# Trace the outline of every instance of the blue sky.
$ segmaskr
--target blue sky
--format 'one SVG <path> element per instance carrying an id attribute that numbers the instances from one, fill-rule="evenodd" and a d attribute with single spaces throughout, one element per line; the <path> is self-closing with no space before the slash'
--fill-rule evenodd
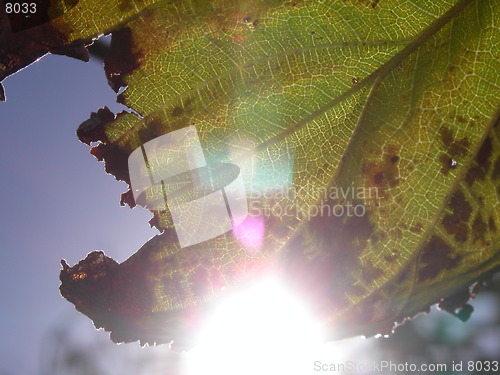
<path id="1" fill-rule="evenodd" d="M 58 294 L 60 261 L 63 257 L 72 265 L 94 249 L 104 249 L 108 255 L 120 262 L 132 255 L 145 241 L 157 232 L 148 226 L 150 214 L 141 208 L 132 210 L 119 205 L 120 193 L 125 190 L 125 184 L 104 173 L 103 164 L 96 161 L 86 145 L 79 142 L 75 133 L 77 126 L 99 107 L 106 105 L 114 112 L 121 110 L 121 106 L 115 102 L 115 94 L 107 84 L 101 64 L 96 62 L 87 63 L 61 56 L 50 55 L 5 80 L 7 102 L 0 104 L 0 125 L 3 137 L 0 158 L 2 203 L 0 234 L 1 239 L 0 258 L 0 374 L 34 374 L 38 372 L 39 350 L 45 334 L 64 317 L 79 320 L 89 331 L 93 329 L 90 320 L 75 311 L 73 307 Z"/>

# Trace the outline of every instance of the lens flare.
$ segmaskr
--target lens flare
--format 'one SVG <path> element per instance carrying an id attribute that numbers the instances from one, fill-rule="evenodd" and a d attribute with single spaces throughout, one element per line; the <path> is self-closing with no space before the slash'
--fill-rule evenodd
<path id="1" fill-rule="evenodd" d="M 249 253 L 257 253 L 261 248 L 264 239 L 265 231 L 265 225 L 263 217 L 255 217 L 249 216 L 239 225 L 234 227 L 233 232 L 236 237 L 239 241 Z"/>
<path id="2" fill-rule="evenodd" d="M 274 374 L 305 374 L 310 369 L 314 352 L 322 343 L 320 327 L 312 318 L 308 312 L 278 280 L 268 279 L 225 301 L 214 314 L 207 327 L 200 337 L 199 343 L 188 355 L 189 375 L 195 375 Z"/>

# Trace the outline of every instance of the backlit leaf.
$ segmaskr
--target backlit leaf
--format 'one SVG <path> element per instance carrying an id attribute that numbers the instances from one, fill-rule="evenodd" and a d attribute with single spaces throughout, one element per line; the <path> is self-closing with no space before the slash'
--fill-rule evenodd
<path id="1" fill-rule="evenodd" d="M 72 9 L 47 24 L 12 34 L 0 47 L 5 76 L 47 51 L 90 40 L 101 33 L 112 32 L 112 45 L 104 65 L 109 83 L 119 93 L 118 100 L 138 112 L 115 115 L 102 108 L 81 125 L 77 134 L 84 143 L 101 142 L 90 151 L 105 164 L 107 172 L 130 184 L 128 156 L 143 144 L 165 134 L 194 125 L 207 162 L 237 164 L 245 181 L 252 216 L 236 229 L 193 246 L 180 247 L 170 211 L 156 212 L 152 222 L 161 232 L 121 265 L 97 251 L 73 267 L 63 263 L 61 293 L 98 326 L 112 331 L 113 341 L 187 342 L 222 294 L 269 271 L 284 276 L 327 326 L 332 337 L 390 332 L 394 325 L 438 302 L 451 313 L 464 306 L 469 296 L 469 286 L 500 267 L 499 198 L 500 149 L 498 75 L 500 69 L 498 39 L 499 3 L 491 0 L 431 1 L 236 1 L 107 1 L 80 0 Z M 13 53 L 12 42 L 29 38 L 54 43 L 51 47 Z M 131 190 L 122 196 L 122 202 L 135 206 Z M 216 175 L 213 183 L 222 183 L 224 175 Z M 277 194 L 285 186 L 286 194 Z"/>

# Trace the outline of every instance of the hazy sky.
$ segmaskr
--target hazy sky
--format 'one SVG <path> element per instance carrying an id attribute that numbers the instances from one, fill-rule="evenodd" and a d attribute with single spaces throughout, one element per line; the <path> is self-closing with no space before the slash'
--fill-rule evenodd
<path id="1" fill-rule="evenodd" d="M 0 374 L 38 374 L 38 353 L 47 331 L 55 326 L 64 317 L 80 320 L 91 330 L 91 321 L 75 311 L 73 306 L 61 297 L 58 290 L 60 261 L 63 257 L 72 265 L 94 249 L 103 249 L 109 255 L 120 262 L 132 255 L 145 241 L 156 233 L 147 223 L 151 214 L 140 208 L 132 210 L 119 205 L 120 193 L 125 190 L 125 184 L 104 173 L 103 164 L 96 161 L 86 145 L 79 142 L 75 133 L 78 125 L 101 106 L 106 105 L 115 112 L 121 109 L 115 102 L 115 94 L 107 84 L 101 64 L 97 61 L 86 63 L 62 56 L 50 55 L 4 81 L 8 101 L 0 104 L 0 125 L 3 137 L 0 152 L 1 190 L 2 202 L 0 236 Z"/>

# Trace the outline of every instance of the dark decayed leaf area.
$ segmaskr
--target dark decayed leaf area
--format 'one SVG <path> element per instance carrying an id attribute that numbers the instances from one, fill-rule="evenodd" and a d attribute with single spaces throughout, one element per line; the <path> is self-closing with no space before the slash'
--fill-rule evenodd
<path id="1" fill-rule="evenodd" d="M 311 215 L 257 216 L 266 230 L 257 252 L 250 252 L 232 232 L 190 247 L 180 249 L 169 212 L 154 212 L 150 223 L 161 231 L 121 265 L 96 250 L 72 267 L 62 260 L 60 293 L 99 326 L 110 332 L 113 342 L 173 343 L 179 349 L 189 347 L 208 312 L 223 296 L 268 273 L 282 276 L 324 324 L 331 338 L 390 333 L 396 325 L 435 304 L 465 321 L 473 310 L 466 302 L 477 293 L 479 286 L 500 267 L 499 202 L 500 189 L 499 62 L 498 26 L 500 3 L 493 0 L 424 1 L 402 2 L 389 0 L 327 1 L 182 1 L 108 0 L 105 8 L 97 0 L 47 1 L 32 18 L 2 14 L 0 29 L 0 79 L 5 78 L 49 52 L 89 60 L 86 46 L 102 34 L 112 33 L 112 43 L 103 65 L 110 85 L 119 94 L 117 100 L 135 111 L 114 114 L 102 107 L 79 126 L 77 134 L 111 175 L 129 184 L 128 157 L 137 147 L 163 134 L 195 124 L 206 152 L 226 160 L 251 158 L 266 176 L 282 173 L 283 160 L 290 160 L 289 182 L 298 194 L 287 204 L 303 208 L 363 205 L 367 213 L 361 216 Z M 318 189 L 352 187 L 377 188 L 378 196 L 323 196 Z M 131 189 L 122 195 L 120 204 L 135 207 Z M 218 140 L 237 146 L 228 154 Z"/>

